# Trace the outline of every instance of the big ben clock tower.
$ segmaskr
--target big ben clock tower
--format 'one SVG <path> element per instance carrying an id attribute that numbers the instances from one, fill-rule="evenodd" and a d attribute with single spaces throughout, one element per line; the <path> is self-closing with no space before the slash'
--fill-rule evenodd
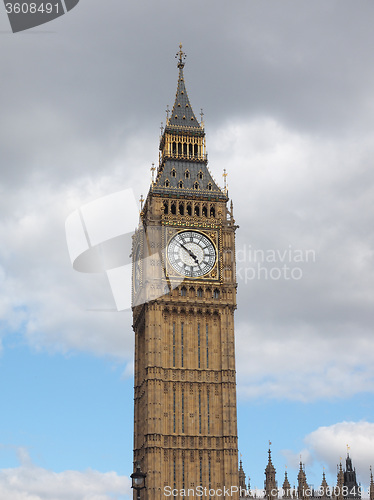
<path id="1" fill-rule="evenodd" d="M 235 235 L 236 226 L 231 208 L 227 209 L 228 197 L 227 190 L 219 188 L 208 169 L 204 125 L 197 121 L 188 98 L 183 73 L 185 56 L 181 46 L 177 55 L 179 75 L 175 102 L 161 136 L 159 165 L 141 212 L 141 223 L 133 238 L 133 326 L 135 334 L 134 460 L 147 475 L 146 488 L 140 491 L 141 499 L 158 500 L 166 497 L 219 496 L 226 498 L 238 498 L 235 489 L 238 485 L 236 386 L 234 329 L 234 311 L 236 307 Z"/>

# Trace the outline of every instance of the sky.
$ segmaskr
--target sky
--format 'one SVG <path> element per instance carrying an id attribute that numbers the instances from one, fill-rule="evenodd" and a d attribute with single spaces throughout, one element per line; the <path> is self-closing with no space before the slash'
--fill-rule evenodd
<path id="1" fill-rule="evenodd" d="M 228 188 L 236 222 L 238 308 L 235 315 L 239 449 L 251 487 L 262 488 L 269 440 L 280 486 L 287 466 L 291 485 L 295 484 L 300 456 L 310 483 L 318 487 L 324 466 L 329 484 L 336 483 L 336 465 L 349 451 L 363 487 L 368 486 L 370 464 L 374 464 L 374 270 L 373 261 L 374 139 L 374 4 L 368 1 L 338 0 L 305 2 L 266 0 L 125 2 L 121 0 L 82 0 L 69 13 L 45 25 L 13 35 L 4 9 L 0 7 L 1 109 L 0 132 L 0 500 L 129 500 L 132 467 L 133 425 L 133 335 L 130 311 L 117 312 L 106 274 L 78 273 L 70 262 L 65 233 L 65 219 L 83 205 L 128 188 L 137 200 L 149 190 L 152 161 L 157 164 L 160 123 L 165 121 L 167 105 L 173 106 L 178 74 L 175 57 L 180 42 L 186 54 L 185 78 L 191 104 L 197 116 L 203 107 L 210 170 L 221 187 L 223 168 L 228 171 Z"/>

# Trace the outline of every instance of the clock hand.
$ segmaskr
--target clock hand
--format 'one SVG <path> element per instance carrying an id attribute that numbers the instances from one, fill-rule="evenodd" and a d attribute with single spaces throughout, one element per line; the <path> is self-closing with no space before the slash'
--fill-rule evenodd
<path id="1" fill-rule="evenodd" d="M 199 262 L 195 254 L 189 249 L 184 245 L 181 243 L 180 242 L 180 246 L 189 253 L 189 255 L 193 258 L 197 265 L 198 264 L 199 266 Z"/>

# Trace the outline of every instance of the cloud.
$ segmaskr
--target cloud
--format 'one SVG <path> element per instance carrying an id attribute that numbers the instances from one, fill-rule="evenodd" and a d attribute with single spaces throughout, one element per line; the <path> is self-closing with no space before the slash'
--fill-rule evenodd
<path id="1" fill-rule="evenodd" d="M 91 198 L 100 197 L 101 193 L 115 192 L 115 176 L 109 183 L 105 176 L 92 180 L 83 189 L 74 184 L 50 190 L 48 186 L 36 183 L 27 194 L 22 186 L 8 194 L 7 212 L 0 223 L 0 240 L 7 243 L 0 246 L 0 280 L 2 291 L 0 299 L 0 320 L 3 326 L 2 334 L 19 331 L 33 348 L 64 352 L 73 351 L 84 351 L 99 355 L 108 355 L 131 360 L 133 344 L 129 312 L 117 314 L 109 284 L 104 275 L 76 273 L 72 268 L 66 246 L 64 222 L 73 205 L 80 206 L 81 200 L 91 199 L 88 191 L 92 190 Z"/>
<path id="2" fill-rule="evenodd" d="M 354 422 L 343 421 L 329 426 L 323 426 L 310 433 L 303 439 L 306 446 L 301 452 L 295 453 L 289 450 L 283 450 L 283 455 L 287 458 L 288 464 L 297 469 L 301 454 L 303 463 L 311 466 L 313 462 L 319 462 L 321 469 L 324 465 L 336 485 L 336 480 L 337 464 L 341 461 L 344 468 L 347 451 L 347 445 L 349 445 L 349 452 L 352 459 L 353 466 L 356 468 L 358 480 L 367 489 L 370 477 L 369 466 L 374 463 L 374 423 L 366 421 Z M 369 496 L 365 493 L 364 497 Z"/>
<path id="3" fill-rule="evenodd" d="M 128 500 L 132 498 L 130 478 L 111 472 L 104 473 L 89 469 L 85 471 L 72 471 L 54 472 L 37 466 L 32 463 L 26 449 L 19 449 L 18 454 L 21 464 L 18 468 L 0 469 L 0 498 L 16 500 Z"/>
<path id="4" fill-rule="evenodd" d="M 303 401 L 349 397 L 358 392 L 374 392 L 374 371 L 367 354 L 374 347 L 372 337 L 374 272 L 371 215 L 365 208 L 374 196 L 373 175 L 369 160 L 374 153 L 370 134 L 334 140 L 295 131 L 269 118 L 226 124 L 212 132 L 210 140 L 214 152 L 211 169 L 216 178 L 229 163 L 229 194 L 234 198 L 234 214 L 240 226 L 237 233 L 239 295 L 236 319 L 238 385 L 240 398 L 293 399 Z M 116 159 L 112 158 L 113 175 L 99 173 L 68 180 L 61 184 L 43 182 L 14 186 L 2 199 L 5 217 L 0 223 L 0 239 L 8 243 L 0 248 L 1 267 L 0 280 L 4 291 L 0 299 L 0 312 L 5 331 L 21 330 L 32 348 L 64 352 L 79 351 L 131 360 L 133 345 L 130 313 L 116 313 L 109 285 L 104 276 L 78 273 L 72 270 L 66 247 L 64 224 L 66 216 L 82 204 L 117 191 L 122 175 Z M 263 277 L 264 273 L 283 266 L 300 269 L 301 279 Z M 147 187 L 149 181 L 132 176 L 123 183 L 123 187 L 134 187 L 135 192 Z M 124 146 L 123 164 L 131 164 L 135 154 Z M 274 260 L 262 261 L 256 251 L 273 252 Z M 300 263 L 295 256 L 298 251 L 304 257 Z M 256 275 L 258 265 L 266 270 Z"/>
<path id="5" fill-rule="evenodd" d="M 374 370 L 368 353 L 374 348 L 372 333 L 374 293 L 374 243 L 372 231 L 372 213 L 368 208 L 374 196 L 374 175 L 370 162 L 374 149 L 370 133 L 332 139 L 295 131 L 269 118 L 225 124 L 213 134 L 214 168 L 221 171 L 228 166 L 229 193 L 234 201 L 234 215 L 239 227 L 236 242 L 237 253 L 238 309 L 236 313 L 237 359 L 239 394 L 243 397 L 285 398 L 304 401 L 350 397 L 357 392 L 374 392 Z"/>

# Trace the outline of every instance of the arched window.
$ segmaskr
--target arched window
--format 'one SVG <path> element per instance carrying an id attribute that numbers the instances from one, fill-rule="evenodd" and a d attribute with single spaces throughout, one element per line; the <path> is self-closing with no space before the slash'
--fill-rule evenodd
<path id="1" fill-rule="evenodd" d="M 197 296 L 199 297 L 203 297 L 203 292 L 202 288 L 199 288 L 197 291 Z"/>
<path id="2" fill-rule="evenodd" d="M 207 217 L 207 207 L 205 206 L 203 206 L 202 211 L 202 215 L 205 217 Z"/>
<path id="3" fill-rule="evenodd" d="M 196 143 L 194 146 L 194 155 L 197 156 L 198 156 L 198 146 Z"/>
<path id="4" fill-rule="evenodd" d="M 188 169 L 185 171 L 185 177 L 186 179 L 190 178 L 190 173 Z"/>
<path id="5" fill-rule="evenodd" d="M 171 173 L 172 177 L 176 177 L 176 171 L 174 167 L 171 171 Z"/>
<path id="6" fill-rule="evenodd" d="M 200 216 L 200 209 L 198 205 L 195 205 L 195 209 L 194 211 L 196 216 Z"/>
<path id="7" fill-rule="evenodd" d="M 187 206 L 187 213 L 190 217 L 192 214 L 192 208 L 190 202 Z"/>
<path id="8" fill-rule="evenodd" d="M 179 211 L 180 215 L 184 215 L 184 205 L 185 204 L 181 203 L 179 205 Z"/>
<path id="9" fill-rule="evenodd" d="M 179 181 L 178 186 L 179 188 L 183 188 L 183 181 Z"/>
<path id="10" fill-rule="evenodd" d="M 208 183 L 207 188 L 208 190 L 212 190 L 212 184 L 210 183 Z"/>
<path id="11" fill-rule="evenodd" d="M 183 146 L 183 155 L 186 156 L 187 156 L 187 143 L 184 143 Z"/>
<path id="12" fill-rule="evenodd" d="M 176 206 L 174 202 L 171 204 L 171 212 L 174 216 L 176 213 Z"/>
<path id="13" fill-rule="evenodd" d="M 177 150 L 176 146 L 176 142 L 173 142 L 172 145 L 172 154 L 175 155 L 176 155 Z"/>
<path id="14" fill-rule="evenodd" d="M 200 171 L 199 170 L 198 177 L 200 180 L 203 179 L 203 173 L 204 172 Z"/>
<path id="15" fill-rule="evenodd" d="M 178 156 L 181 156 L 182 154 L 182 145 L 179 141 L 178 143 Z"/>
<path id="16" fill-rule="evenodd" d="M 181 292 L 180 293 L 182 297 L 185 297 L 187 293 L 187 291 L 186 287 L 183 286 L 181 289 Z"/>
<path id="17" fill-rule="evenodd" d="M 189 145 L 189 156 L 192 157 L 193 153 L 193 147 L 191 143 Z"/>
<path id="18" fill-rule="evenodd" d="M 210 212 L 210 217 L 215 217 L 215 208 L 212 206 L 211 205 Z"/>
<path id="19" fill-rule="evenodd" d="M 219 299 L 220 295 L 220 293 L 218 289 L 215 289 L 213 295 L 214 299 Z"/>
<path id="20" fill-rule="evenodd" d="M 164 185 L 166 186 L 164 187 L 169 187 L 170 185 L 170 183 L 168 179 L 166 179 Z"/>
<path id="21" fill-rule="evenodd" d="M 164 214 L 168 214 L 168 202 L 166 201 L 165 200 L 163 204 L 164 210 Z"/>
<path id="22" fill-rule="evenodd" d="M 194 189 L 199 189 L 199 184 L 200 183 L 196 182 L 194 184 Z"/>

